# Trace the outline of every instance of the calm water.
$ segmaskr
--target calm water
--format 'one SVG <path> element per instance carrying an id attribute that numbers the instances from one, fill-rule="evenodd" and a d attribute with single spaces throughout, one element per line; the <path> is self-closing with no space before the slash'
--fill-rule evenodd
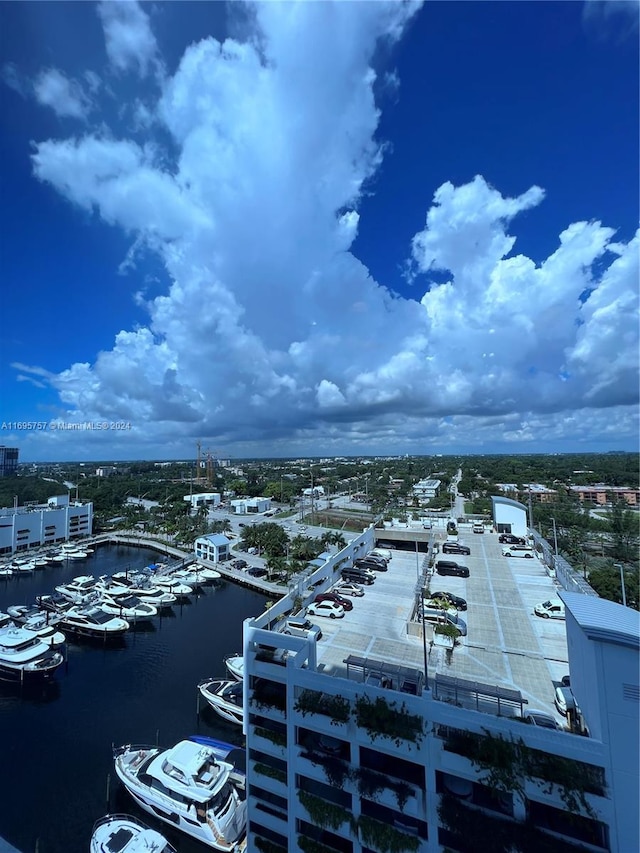
<path id="1" fill-rule="evenodd" d="M 0 835 L 26 853 L 87 853 L 93 822 L 110 810 L 132 813 L 164 832 L 180 853 L 203 853 L 210 849 L 141 812 L 121 787 L 113 769 L 111 746 L 127 743 L 157 743 L 165 747 L 198 732 L 242 745 L 241 728 L 226 723 L 205 706 L 197 717 L 198 680 L 224 673 L 223 656 L 242 650 L 242 620 L 262 612 L 265 596 L 220 580 L 217 587 L 206 587 L 182 606 L 175 604 L 170 615 L 155 619 L 150 629 L 128 632 L 123 649 L 76 643 L 68 644 L 68 665 L 60 668 L 48 690 L 21 695 L 19 686 L 0 685 L 0 729 L 2 765 L 0 780 Z M 90 558 L 40 570 L 30 575 L 0 581 L 0 611 L 12 604 L 32 603 L 36 595 L 52 592 L 55 585 L 79 574 L 106 574 L 129 567 L 143 567 L 158 558 L 151 550 L 104 545 Z"/>

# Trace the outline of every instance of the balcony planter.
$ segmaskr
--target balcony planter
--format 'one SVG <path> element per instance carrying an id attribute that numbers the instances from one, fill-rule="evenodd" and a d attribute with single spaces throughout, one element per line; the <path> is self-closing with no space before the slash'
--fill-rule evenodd
<path id="1" fill-rule="evenodd" d="M 404 851 L 418 851 L 420 844 L 420 839 L 416 836 L 410 835 L 390 825 L 366 816 L 360 816 L 358 823 L 359 834 L 364 845 L 375 848 L 380 853 L 404 853 Z"/>
<path id="2" fill-rule="evenodd" d="M 266 728 L 259 726 L 254 727 L 254 734 L 258 737 L 269 741 L 276 746 L 286 748 L 287 744 L 287 738 L 285 733 Z"/>
<path id="3" fill-rule="evenodd" d="M 308 813 L 312 823 L 317 826 L 328 829 L 335 830 L 339 829 L 344 823 L 348 823 L 353 827 L 355 823 L 350 812 L 345 808 L 299 789 L 298 794 L 299 801 Z"/>
<path id="4" fill-rule="evenodd" d="M 337 853 L 337 851 L 333 848 L 323 844 L 313 839 L 300 835 L 297 840 L 298 846 L 305 853 Z"/>
<path id="5" fill-rule="evenodd" d="M 286 786 L 287 782 L 287 775 L 285 771 L 272 767 L 271 766 L 257 761 L 254 765 L 254 772 L 261 775 L 271 778 L 281 783 Z"/>
<path id="6" fill-rule="evenodd" d="M 304 717 L 308 714 L 319 714 L 327 716 L 331 719 L 332 725 L 339 725 L 348 721 L 351 714 L 351 706 L 349 701 L 341 696 L 335 696 L 305 689 L 298 698 L 293 709 Z"/>
<path id="7" fill-rule="evenodd" d="M 320 765 L 323 769 L 328 783 L 332 786 L 338 789 L 343 789 L 345 781 L 349 779 L 351 775 L 349 765 L 341 759 L 334 756 L 306 753 L 302 753 L 301 756 L 315 765 Z"/>
<path id="8" fill-rule="evenodd" d="M 373 742 L 379 736 L 389 738 L 399 747 L 402 740 L 420 744 L 424 733 L 423 721 L 421 717 L 408 712 L 404 703 L 399 709 L 395 702 L 390 704 L 380 696 L 373 701 L 366 696 L 361 696 L 355 702 L 355 715 L 358 726 L 365 729 Z"/>

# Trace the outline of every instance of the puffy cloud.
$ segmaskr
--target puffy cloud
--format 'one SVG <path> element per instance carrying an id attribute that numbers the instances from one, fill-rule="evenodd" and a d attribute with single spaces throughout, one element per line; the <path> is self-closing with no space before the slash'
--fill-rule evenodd
<path id="1" fill-rule="evenodd" d="M 151 28 L 148 16 L 136 0 L 107 0 L 98 4 L 98 12 L 104 31 L 107 54 L 111 64 L 117 71 L 124 72 L 136 69 L 141 76 L 146 76 L 153 66 L 158 66 L 157 44 Z"/>
<path id="2" fill-rule="evenodd" d="M 636 324 L 637 242 L 614 242 L 614 231 L 597 222 L 572 223 L 561 233 L 556 250 L 540 263 L 514 252 L 517 217 L 543 203 L 544 191 L 534 186 L 512 199 L 479 176 L 464 186 L 443 185 L 436 191 L 423 228 L 412 240 L 410 272 L 415 288 L 424 283 L 421 300 L 400 298 L 375 281 L 351 250 L 359 224 L 358 208 L 366 183 L 380 165 L 384 150 L 376 135 L 379 119 L 372 62 L 379 41 L 398 39 L 417 6 L 394 3 L 257 4 L 245 41 L 205 39 L 188 47 L 174 76 L 164 82 L 152 119 L 171 135 L 177 154 L 173 158 L 150 139 L 145 146 L 104 135 L 39 143 L 33 156 L 34 173 L 73 202 L 136 235 L 126 267 L 131 268 L 144 245 L 160 255 L 171 283 L 167 292 L 148 303 L 149 327 L 119 332 L 112 349 L 48 379 L 75 415 L 131 420 L 149 447 L 169 436 L 207 435 L 234 442 L 240 453 L 274 452 L 285 442 L 289 452 L 364 450 L 431 449 L 446 438 L 448 445 L 527 441 L 574 421 L 571 412 L 589 407 L 624 407 L 637 400 L 637 319 Z M 428 280 L 434 271 L 447 273 L 445 284 Z M 134 61 L 124 50 L 120 68 Z M 624 408 L 618 422 L 629 425 Z"/>
<path id="3" fill-rule="evenodd" d="M 67 77 L 57 69 L 51 68 L 41 72 L 33 83 L 36 100 L 41 104 L 50 107 L 60 117 L 68 117 L 82 119 L 86 119 L 92 108 L 92 102 L 85 93 L 80 83 Z"/>

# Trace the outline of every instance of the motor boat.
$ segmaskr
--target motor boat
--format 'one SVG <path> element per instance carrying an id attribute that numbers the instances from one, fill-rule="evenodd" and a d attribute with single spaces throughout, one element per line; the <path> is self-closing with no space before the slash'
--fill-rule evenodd
<path id="1" fill-rule="evenodd" d="M 47 556 L 48 562 L 52 564 L 57 565 L 65 561 L 65 557 L 60 553 L 54 553 Z"/>
<path id="2" fill-rule="evenodd" d="M 244 657 L 240 654 L 233 654 L 224 658 L 224 662 L 227 669 L 233 678 L 238 681 L 242 681 L 244 674 Z"/>
<path id="3" fill-rule="evenodd" d="M 73 607 L 73 602 L 68 598 L 58 592 L 55 592 L 51 594 L 45 594 L 40 596 L 36 596 L 36 604 L 43 609 L 49 611 L 57 613 L 61 613 Z"/>
<path id="4" fill-rule="evenodd" d="M 246 820 L 246 802 L 244 798 L 245 776 L 236 770 L 233 764 L 225 760 L 228 754 L 224 751 L 189 740 L 183 740 L 170 749 L 147 746 L 125 745 L 114 750 L 115 770 L 122 783 L 141 808 L 216 850 L 229 852 L 245 850 Z"/>
<path id="5" fill-rule="evenodd" d="M 55 591 L 59 593 L 73 603 L 80 603 L 85 600 L 88 595 L 96 592 L 96 585 L 98 581 L 93 575 L 80 575 L 65 584 L 62 584 L 55 587 Z"/>
<path id="6" fill-rule="evenodd" d="M 3 627 L 12 620 L 31 634 L 39 639 L 51 648 L 56 648 L 64 645 L 66 641 L 65 635 L 56 629 L 60 618 L 33 605 L 14 605 L 7 608 L 7 614 L 0 613 L 0 627 Z"/>
<path id="7" fill-rule="evenodd" d="M 64 551 L 64 555 L 66 559 L 73 560 L 81 560 L 85 559 L 89 556 L 87 552 L 79 549 L 70 550 Z"/>
<path id="8" fill-rule="evenodd" d="M 10 625 L 0 628 L 0 680 L 25 682 L 29 683 L 51 677 L 65 659 L 62 653 L 53 651 L 36 636 L 22 628 Z"/>
<path id="9" fill-rule="evenodd" d="M 164 590 L 170 592 L 178 598 L 183 598 L 188 596 L 193 593 L 193 588 L 182 581 L 176 578 L 169 576 L 154 577 L 154 584 Z"/>
<path id="10" fill-rule="evenodd" d="M 137 573 L 132 574 L 123 572 L 119 572 L 112 576 L 112 580 L 122 586 L 128 594 L 137 596 L 142 600 L 159 607 L 167 607 L 176 603 L 177 597 L 171 592 L 153 584 L 148 575 Z"/>
<path id="11" fill-rule="evenodd" d="M 237 724 L 242 725 L 244 717 L 243 712 L 243 683 L 235 680 L 215 679 L 208 678 L 202 681 L 197 685 L 201 694 L 216 713 L 227 721 Z"/>
<path id="12" fill-rule="evenodd" d="M 98 605 L 105 613 L 123 617 L 129 620 L 137 621 L 144 619 L 150 619 L 158 615 L 157 607 L 149 603 L 141 601 L 138 597 L 129 595 L 123 596 L 113 597 L 107 594 L 103 594 Z"/>
<path id="13" fill-rule="evenodd" d="M 90 845 L 90 853 L 177 853 L 176 849 L 158 832 L 148 827 L 138 819 L 124 814 L 112 814 L 99 819 L 94 825 Z"/>
<path id="14" fill-rule="evenodd" d="M 3 565 L 0 569 L 0 577 L 7 578 L 13 576 L 14 570 L 11 566 Z"/>
<path id="15" fill-rule="evenodd" d="M 121 638 L 130 626 L 126 619 L 106 613 L 97 606 L 79 606 L 70 608 L 63 613 L 59 624 L 64 632 L 80 637 L 91 639 L 100 639 L 104 641 Z"/>
<path id="16" fill-rule="evenodd" d="M 176 578 L 189 585 L 196 586 L 213 582 L 221 577 L 220 573 L 214 570 L 201 567 L 195 566 L 176 571 L 172 573 L 172 577 Z"/>
<path id="17" fill-rule="evenodd" d="M 38 557 L 33 561 L 34 563 L 35 569 L 41 569 L 46 568 L 48 564 L 48 560 L 46 558 L 42 557 Z"/>

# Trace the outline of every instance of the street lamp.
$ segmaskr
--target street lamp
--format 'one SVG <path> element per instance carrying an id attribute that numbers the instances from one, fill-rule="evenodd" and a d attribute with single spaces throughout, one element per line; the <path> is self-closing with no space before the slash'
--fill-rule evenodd
<path id="1" fill-rule="evenodd" d="M 613 563 L 614 568 L 619 568 L 620 572 L 621 585 L 622 591 L 622 605 L 626 607 L 626 595 L 624 577 L 624 569 L 623 564 L 619 563 Z"/>
<path id="2" fill-rule="evenodd" d="M 554 517 L 549 517 L 553 524 L 554 546 L 554 568 L 555 566 L 555 561 L 558 556 L 557 534 L 556 527 L 556 521 Z"/>

